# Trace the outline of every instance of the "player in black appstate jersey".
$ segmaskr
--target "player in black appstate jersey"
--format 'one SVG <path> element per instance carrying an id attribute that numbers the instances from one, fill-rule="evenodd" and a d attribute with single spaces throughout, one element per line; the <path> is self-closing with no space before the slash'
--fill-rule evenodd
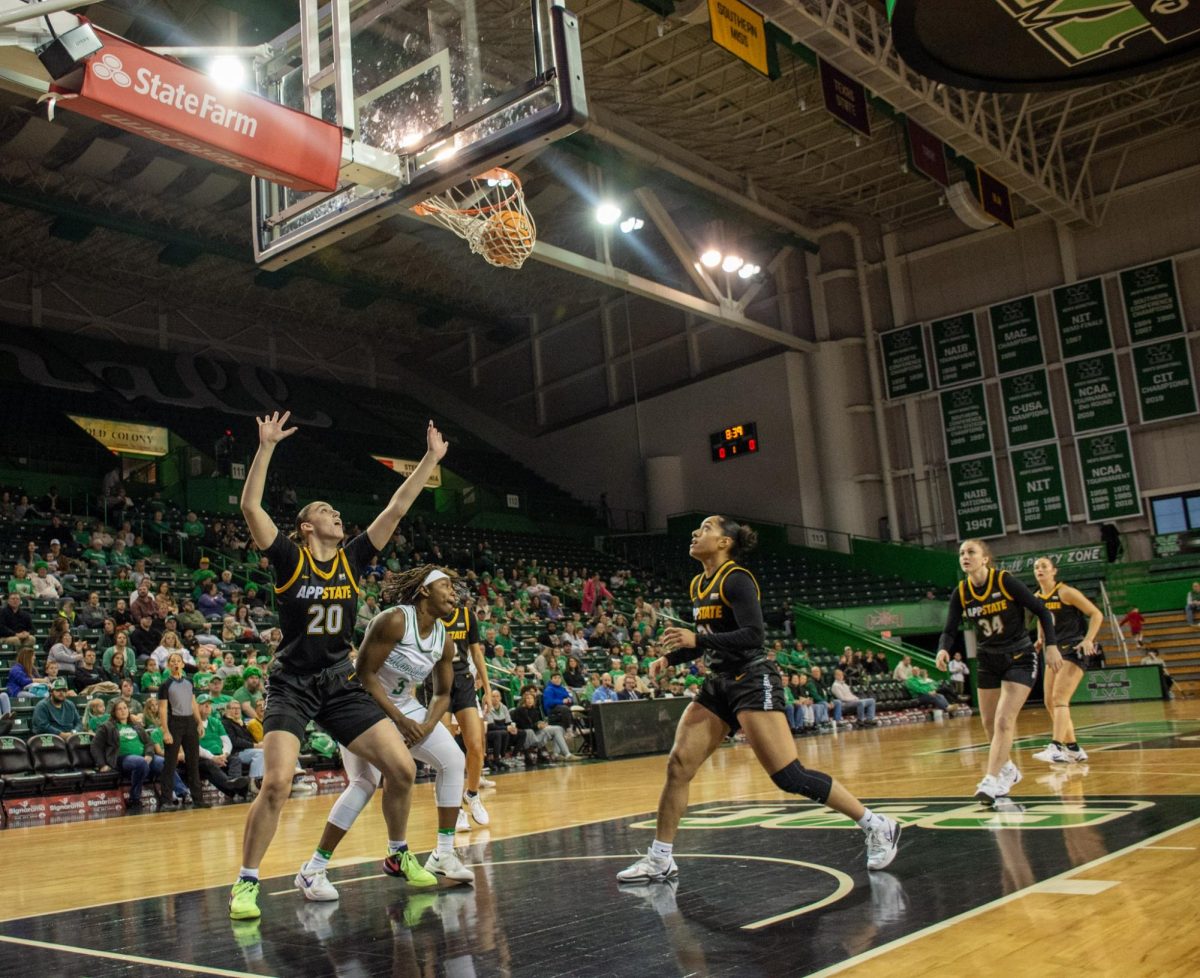
<path id="1" fill-rule="evenodd" d="M 660 797 L 655 838 L 646 856 L 616 875 L 621 883 L 667 882 L 679 874 L 671 852 L 678 824 L 687 806 L 690 780 L 730 732 L 741 727 L 759 762 L 781 790 L 810 798 L 854 820 L 866 834 L 868 869 L 883 869 L 895 859 L 901 828 L 895 821 L 870 811 L 827 773 L 806 769 L 799 763 L 796 745 L 786 719 L 781 674 L 764 650 L 764 627 L 758 586 L 751 573 L 735 561 L 756 543 L 756 533 L 724 516 L 709 516 L 693 534 L 689 554 L 704 567 L 691 586 L 695 631 L 679 627 L 667 628 L 662 639 L 671 651 L 653 662 L 648 670 L 652 681 L 666 669 L 703 656 L 711 672 L 693 703 L 689 704 L 680 719 L 667 768 L 667 780 Z"/>
<path id="2" fill-rule="evenodd" d="M 261 505 L 267 472 L 275 447 L 298 430 L 286 427 L 290 411 L 258 419 L 259 447 L 247 474 L 240 505 L 255 544 L 269 557 L 277 575 L 276 595 L 282 639 L 268 673 L 263 742 L 265 768 L 261 790 L 249 811 L 243 836 L 243 864 L 230 898 L 230 916 L 237 920 L 258 919 L 258 868 L 276 830 L 283 805 L 290 795 L 294 770 L 308 722 L 314 720 L 342 744 L 382 772 L 387 784 L 382 805 L 392 840 L 402 839 L 410 790 L 415 777 L 415 765 L 401 733 L 358 680 L 349 656 L 359 593 L 358 579 L 370 560 L 388 542 L 448 446 L 431 421 L 427 429 L 427 453 L 365 532 L 345 544 L 341 515 L 328 502 L 312 501 L 299 511 L 291 539 L 279 530 Z"/>
<path id="3" fill-rule="evenodd" d="M 1038 659 L 1026 626 L 1026 610 L 1036 616 L 1045 634 L 1045 666 L 1056 673 L 1062 665 L 1052 615 L 1027 587 L 1005 570 L 996 570 L 990 548 L 982 540 L 970 539 L 960 544 L 960 566 L 966 577 L 952 593 L 946 625 L 940 638 L 936 664 L 944 672 L 949 664 L 949 650 L 964 616 L 975 623 L 977 647 L 977 683 L 981 717 L 990 742 L 987 770 L 974 795 L 987 806 L 1008 795 L 1012 787 L 1021 780 L 1021 773 L 1010 758 L 1017 717 L 1037 679 Z"/>
<path id="4" fill-rule="evenodd" d="M 459 606 L 451 616 L 442 620 L 448 635 L 455 643 L 454 668 L 454 683 L 452 688 L 450 709 L 460 730 L 466 752 L 466 780 L 463 800 L 467 807 L 458 817 L 458 828 L 465 831 L 470 827 L 466 817 L 467 810 L 479 825 L 488 826 L 490 817 L 479 795 L 482 779 L 485 742 L 484 729 L 476 688 L 477 676 L 481 686 L 484 704 L 490 701 L 490 688 L 477 621 L 473 612 L 465 604 Z"/>
<path id="5" fill-rule="evenodd" d="M 1053 615 L 1063 666 L 1057 673 L 1047 670 L 1044 677 L 1044 701 L 1052 720 L 1052 739 L 1045 749 L 1033 755 L 1034 759 L 1055 763 L 1086 762 L 1089 756 L 1077 743 L 1070 708 L 1071 699 L 1087 667 L 1085 657 L 1095 654 L 1095 639 L 1103 622 L 1103 613 L 1081 592 L 1057 580 L 1058 568 L 1055 559 L 1048 556 L 1037 559 L 1034 564 L 1034 572 L 1039 585 L 1037 596 Z M 1044 641 L 1039 634 L 1039 646 Z"/>

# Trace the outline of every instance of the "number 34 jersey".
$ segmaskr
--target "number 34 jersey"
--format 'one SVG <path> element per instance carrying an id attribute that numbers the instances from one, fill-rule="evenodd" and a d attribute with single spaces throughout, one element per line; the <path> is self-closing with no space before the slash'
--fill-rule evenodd
<path id="1" fill-rule="evenodd" d="M 963 617 L 974 623 L 979 652 L 1006 653 L 1022 650 L 1032 645 L 1026 625 L 1026 608 L 1014 598 L 1013 579 L 1007 571 L 992 569 L 989 573 L 986 585 L 978 592 L 968 580 L 959 581 L 958 597 L 961 604 Z"/>
<path id="2" fill-rule="evenodd" d="M 275 656 L 282 668 L 292 675 L 311 675 L 336 665 L 348 656 L 353 637 L 360 590 L 358 583 L 360 575 L 376 552 L 366 533 L 360 534 L 338 549 L 330 561 L 318 561 L 308 548 L 301 548 L 281 531 L 266 552 L 276 575 L 276 601 L 282 639 Z"/>

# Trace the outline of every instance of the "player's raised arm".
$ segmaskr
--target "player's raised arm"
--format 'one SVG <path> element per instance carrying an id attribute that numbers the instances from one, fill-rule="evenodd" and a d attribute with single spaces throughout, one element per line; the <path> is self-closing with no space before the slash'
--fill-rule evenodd
<path id="1" fill-rule="evenodd" d="M 401 520 L 421 492 L 437 464 L 446 455 L 448 444 L 430 419 L 427 428 L 427 451 L 415 469 L 397 490 L 385 508 L 368 527 L 367 534 L 372 545 L 378 550 L 382 550 L 391 538 Z"/>
<path id="2" fill-rule="evenodd" d="M 262 507 L 267 472 L 276 444 L 296 433 L 297 427 L 285 428 L 291 412 L 286 410 L 281 416 L 277 410 L 269 416 L 258 418 L 259 446 L 247 473 L 241 500 L 241 509 L 255 544 L 260 549 L 266 549 L 274 542 L 278 534 L 278 529 L 271 518 Z"/>

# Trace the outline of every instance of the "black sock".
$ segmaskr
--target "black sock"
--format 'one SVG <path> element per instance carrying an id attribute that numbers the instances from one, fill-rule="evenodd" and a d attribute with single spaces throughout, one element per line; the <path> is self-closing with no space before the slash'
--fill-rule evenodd
<path id="1" fill-rule="evenodd" d="M 1056 740 L 1052 740 L 1052 745 L 1060 749 L 1064 747 L 1063 743 Z"/>
<path id="2" fill-rule="evenodd" d="M 1077 742 L 1072 741 L 1066 744 L 1066 748 L 1073 751 L 1079 751 L 1079 746 Z"/>
<path id="3" fill-rule="evenodd" d="M 468 790 L 466 794 L 468 798 L 475 798 L 478 794 L 477 792 Z"/>

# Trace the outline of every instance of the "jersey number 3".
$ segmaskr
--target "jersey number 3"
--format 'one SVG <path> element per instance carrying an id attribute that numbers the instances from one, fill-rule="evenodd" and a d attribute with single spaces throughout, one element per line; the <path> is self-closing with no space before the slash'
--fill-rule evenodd
<path id="1" fill-rule="evenodd" d="M 985 637 L 990 637 L 1003 633 L 1003 623 L 1001 617 L 997 615 L 989 619 L 981 617 L 978 621 L 979 626 Z"/>
<path id="2" fill-rule="evenodd" d="M 336 635 L 341 633 L 343 622 L 343 607 L 339 605 L 327 605 L 314 604 L 307 610 L 310 619 L 307 629 L 307 635 Z"/>

